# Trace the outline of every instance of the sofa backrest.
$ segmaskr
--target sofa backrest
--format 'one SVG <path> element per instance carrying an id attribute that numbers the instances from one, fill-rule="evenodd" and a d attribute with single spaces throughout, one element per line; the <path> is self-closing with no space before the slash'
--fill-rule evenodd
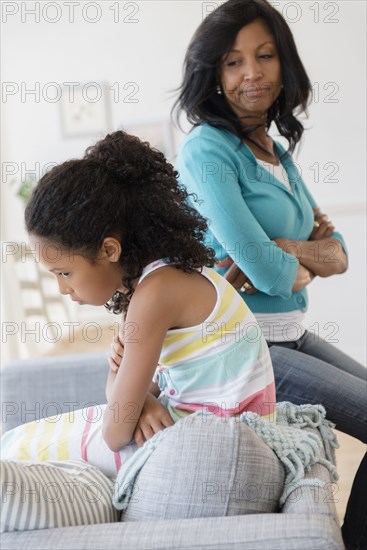
<path id="1" fill-rule="evenodd" d="M 104 353 L 97 353 L 93 354 L 85 354 L 43 357 L 30 360 L 13 361 L 3 366 L 1 370 L 1 420 L 3 433 L 21 424 L 28 422 L 97 404 L 106 403 L 105 390 L 109 366 L 107 360 L 108 355 Z"/>

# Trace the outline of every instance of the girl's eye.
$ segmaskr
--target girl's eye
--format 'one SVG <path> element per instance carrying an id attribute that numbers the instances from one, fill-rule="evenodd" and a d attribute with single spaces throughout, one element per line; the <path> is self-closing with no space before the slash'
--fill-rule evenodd
<path id="1" fill-rule="evenodd" d="M 68 272 L 64 272 L 59 274 L 61 275 L 61 276 L 65 278 L 69 276 L 71 274 Z"/>
<path id="2" fill-rule="evenodd" d="M 258 56 L 263 59 L 269 59 L 273 57 L 273 55 L 269 54 L 266 54 Z"/>

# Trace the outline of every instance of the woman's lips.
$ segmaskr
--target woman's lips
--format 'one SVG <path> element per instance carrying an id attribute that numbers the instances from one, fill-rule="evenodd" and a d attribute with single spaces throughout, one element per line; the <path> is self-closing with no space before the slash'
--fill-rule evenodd
<path id="1" fill-rule="evenodd" d="M 269 88 L 245 88 L 242 93 L 247 97 L 258 97 L 263 95 L 269 92 Z"/>

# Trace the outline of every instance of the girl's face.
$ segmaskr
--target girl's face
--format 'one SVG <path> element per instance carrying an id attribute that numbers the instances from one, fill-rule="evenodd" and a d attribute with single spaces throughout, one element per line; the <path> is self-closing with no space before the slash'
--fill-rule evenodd
<path id="1" fill-rule="evenodd" d="M 71 251 L 61 250 L 59 246 L 55 245 L 36 236 L 30 235 L 31 246 L 36 250 L 36 261 L 40 261 L 44 267 L 55 275 L 59 286 L 60 293 L 64 295 L 70 295 L 71 299 L 81 305 L 86 304 L 100 306 L 109 301 L 117 290 L 123 291 L 121 279 L 123 272 L 118 261 L 121 253 L 121 246 L 118 240 L 111 237 L 105 239 L 97 259 L 93 263 L 86 258 Z"/>
<path id="2" fill-rule="evenodd" d="M 281 91 L 281 66 L 274 37 L 264 20 L 258 19 L 243 27 L 239 32 L 231 51 L 221 60 L 220 75 L 222 90 L 233 111 L 240 117 L 250 117 L 250 121 L 246 118 L 245 122 L 250 124 L 266 118 L 268 109 L 278 97 Z"/>

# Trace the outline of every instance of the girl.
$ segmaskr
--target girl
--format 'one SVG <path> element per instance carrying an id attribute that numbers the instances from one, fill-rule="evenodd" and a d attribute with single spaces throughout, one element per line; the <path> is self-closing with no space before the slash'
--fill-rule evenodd
<path id="1" fill-rule="evenodd" d="M 33 245 L 38 247 L 42 264 L 57 277 L 60 292 L 80 304 L 105 305 L 111 311 L 124 317 L 123 355 L 116 341 L 117 354 L 111 358 L 106 393 L 108 403 L 104 410 L 101 433 L 109 448 L 116 453 L 128 446 L 130 454 L 137 447 L 130 444 L 134 438 L 139 444 L 175 421 L 204 407 L 218 415 L 230 416 L 251 410 L 267 418 L 273 418 L 275 407 L 274 377 L 268 347 L 249 308 L 229 282 L 213 270 L 214 252 L 203 245 L 206 222 L 186 201 L 188 194 L 178 182 L 177 174 L 161 153 L 122 131 L 116 131 L 88 149 L 82 159 L 71 160 L 55 167 L 40 180 L 32 195 L 25 212 L 26 227 Z M 84 430 L 84 444 L 92 431 Z M 156 398 L 160 393 L 164 407 Z M 99 425 L 93 424 L 94 436 Z"/>

